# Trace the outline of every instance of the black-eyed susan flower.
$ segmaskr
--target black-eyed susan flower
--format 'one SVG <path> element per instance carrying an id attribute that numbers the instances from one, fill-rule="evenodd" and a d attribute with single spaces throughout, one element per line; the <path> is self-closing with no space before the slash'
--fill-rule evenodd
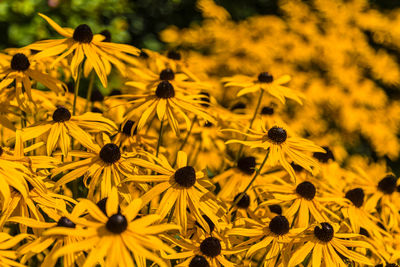
<path id="1" fill-rule="evenodd" d="M 164 238 L 174 245 L 180 248 L 181 252 L 177 252 L 170 255 L 163 255 L 164 258 L 171 259 L 177 259 L 181 261 L 176 266 L 206 266 L 225 266 L 232 267 L 236 265 L 227 259 L 227 255 L 233 254 L 238 251 L 231 250 L 228 246 L 229 246 L 225 240 L 217 237 L 211 236 L 206 236 L 198 240 L 193 238 L 189 239 L 182 237 L 178 239 L 167 237 L 169 236 L 164 236 Z"/>
<path id="2" fill-rule="evenodd" d="M 118 186 L 123 179 L 134 174 L 134 168 L 129 160 L 133 155 L 132 153 L 122 152 L 118 146 L 111 142 L 109 138 L 104 139 L 106 140 L 99 140 L 100 144 L 94 143 L 89 146 L 84 145 L 89 151 L 71 151 L 69 155 L 83 159 L 67 163 L 53 170 L 52 171 L 52 178 L 63 172 L 70 171 L 61 177 L 53 186 L 56 187 L 63 185 L 83 176 L 83 181 L 86 187 L 89 189 L 88 194 L 89 199 L 93 198 L 95 191 L 100 193 L 101 198 L 107 197 L 113 187 Z"/>
<path id="3" fill-rule="evenodd" d="M 250 129 L 248 134 L 237 130 L 224 130 L 229 131 L 237 132 L 244 135 L 250 139 L 245 141 L 239 140 L 230 140 L 226 142 L 227 144 L 234 143 L 239 143 L 250 147 L 251 148 L 262 148 L 269 151 L 269 154 L 267 162 L 268 165 L 275 166 L 279 164 L 289 173 L 292 178 L 295 178 L 295 172 L 290 164 L 292 161 L 312 173 L 315 172 L 315 168 L 318 168 L 318 162 L 306 153 L 315 152 L 324 152 L 326 151 L 312 142 L 312 141 L 293 136 L 288 136 L 287 131 L 283 128 L 276 126 L 273 127 L 268 130 L 262 125 L 262 131 L 258 131 Z"/>
<path id="4" fill-rule="evenodd" d="M 157 138 L 153 136 L 148 135 L 143 131 L 138 131 L 137 127 L 137 123 L 131 120 L 127 120 L 126 122 L 121 124 L 118 132 L 112 139 L 115 144 L 119 146 L 122 150 L 131 151 L 145 150 L 150 152 L 156 150 Z"/>
<path id="5" fill-rule="evenodd" d="M 48 120 L 34 124 L 28 127 L 23 129 L 22 134 L 23 141 L 30 140 L 36 138 L 41 138 L 45 139 L 47 155 L 51 155 L 54 150 L 59 146 L 63 155 L 67 156 L 71 146 L 71 138 L 73 138 L 86 147 L 93 150 L 94 149 L 93 138 L 87 131 L 96 132 L 107 132 L 114 131 L 113 123 L 99 114 L 93 113 L 89 113 L 79 116 L 72 116 L 70 112 L 66 107 L 61 106 L 54 110 L 52 116 Z"/>
<path id="6" fill-rule="evenodd" d="M 225 84 L 225 86 L 234 86 L 242 89 L 237 93 L 237 96 L 241 96 L 250 93 L 256 92 L 261 90 L 266 92 L 280 100 L 284 105 L 286 97 L 294 100 L 301 104 L 302 104 L 301 98 L 305 98 L 303 94 L 295 91 L 283 85 L 289 82 L 291 78 L 289 75 L 284 75 L 276 79 L 268 72 L 262 72 L 256 77 L 252 77 L 241 75 L 237 75 L 229 78 L 225 78 L 222 80 Z"/>
<path id="7" fill-rule="evenodd" d="M 47 16 L 39 13 L 50 25 L 54 29 L 61 35 L 65 37 L 64 39 L 48 40 L 39 41 L 28 46 L 28 48 L 41 51 L 34 56 L 37 59 L 59 55 L 52 64 L 53 66 L 60 60 L 72 54 L 72 58 L 70 67 L 73 76 L 76 81 L 79 67 L 85 58 L 88 62 L 84 68 L 93 68 L 104 87 L 107 87 L 107 74 L 106 65 L 114 64 L 123 74 L 125 71 L 125 65 L 120 59 L 124 60 L 125 53 L 133 55 L 139 54 L 139 50 L 133 46 L 108 42 L 104 42 L 105 36 L 100 34 L 94 34 L 89 26 L 85 24 L 81 24 L 74 29 L 61 27 Z"/>
<path id="8" fill-rule="evenodd" d="M 207 121 L 214 122 L 213 118 L 200 104 L 204 102 L 201 99 L 204 95 L 191 95 L 184 93 L 181 89 L 175 88 L 168 80 L 160 81 L 155 88 L 147 89 L 141 94 L 136 95 L 132 94 L 117 96 L 126 100 L 130 105 L 127 110 L 126 118 L 130 119 L 136 116 L 140 116 L 138 123 L 138 130 L 141 130 L 149 119 L 156 114 L 160 121 L 168 120 L 170 126 L 176 135 L 179 135 L 179 120 L 184 119 L 188 131 L 191 125 L 191 120 L 188 115 L 190 114 L 195 115 Z"/>
<path id="9" fill-rule="evenodd" d="M 66 85 L 61 81 L 37 69 L 35 60 L 32 60 L 32 56 L 27 56 L 23 53 L 17 53 L 12 56 L 9 56 L 9 65 L 1 67 L 0 75 L 0 79 L 3 79 L 0 83 L 0 92 L 2 92 L 15 81 L 15 96 L 18 103 L 21 108 L 24 107 L 21 99 L 24 91 L 26 93 L 29 100 L 33 103 L 32 92 L 32 81 L 39 82 L 51 90 L 57 93 L 64 93 L 66 90 Z"/>
<path id="10" fill-rule="evenodd" d="M 367 242 L 354 239 L 359 236 L 358 234 L 348 233 L 342 233 L 338 232 L 338 227 L 328 222 L 322 222 L 309 231 L 307 231 L 301 239 L 302 243 L 291 256 L 287 266 L 291 267 L 300 264 L 311 252 L 311 260 L 312 266 L 321 266 L 322 262 L 326 266 L 348 266 L 348 264 L 343 261 L 342 257 L 345 257 L 349 261 L 364 265 L 372 265 L 372 262 L 366 257 L 348 248 L 359 248 L 357 247 L 366 248 L 371 247 Z"/>
<path id="11" fill-rule="evenodd" d="M 189 210 L 204 229 L 209 230 L 209 226 L 202 215 L 206 215 L 217 226 L 219 219 L 216 214 L 222 209 L 208 188 L 212 186 L 211 182 L 204 176 L 204 172 L 200 171 L 196 171 L 193 167 L 187 164 L 187 154 L 179 150 L 177 160 L 177 168 L 174 168 L 169 164 L 167 159 L 161 155 L 157 158 L 149 154 L 146 155 L 151 161 L 138 158 L 134 158 L 129 160 L 134 164 L 155 172 L 159 175 L 134 175 L 122 180 L 126 182 L 132 181 L 137 182 L 155 182 L 157 184 L 142 196 L 143 206 L 150 202 L 150 201 L 163 193 L 159 204 L 155 212 L 160 215 L 160 219 L 164 218 L 172 211 L 175 215 L 175 219 L 182 228 L 183 233 L 186 233 L 187 227 L 187 207 Z"/>
<path id="12" fill-rule="evenodd" d="M 135 199 L 125 207 L 119 206 L 118 193 L 114 189 L 107 199 L 105 205 L 106 214 L 94 203 L 88 200 L 84 199 L 75 207 L 80 210 L 87 211 L 89 216 L 85 218 L 77 218 L 74 222 L 77 226 L 77 228 L 66 231 L 62 228 L 58 227 L 47 230 L 44 234 L 48 236 L 59 235 L 67 237 L 79 237 L 83 239 L 75 243 L 63 246 L 55 252 L 54 257 L 85 250 L 88 254 L 85 261 L 84 266 L 94 266 L 99 263 L 103 263 L 107 266 L 133 266 L 146 267 L 146 260 L 152 261 L 160 266 L 165 267 L 169 266 L 157 255 L 160 251 L 169 253 L 173 253 L 173 249 L 163 242 L 157 235 L 172 230 L 179 230 L 178 226 L 170 224 L 154 224 L 159 220 L 159 216 L 155 214 L 140 216 L 139 214 L 142 204 L 141 199 Z M 79 230 L 78 226 L 83 228 Z"/>
<path id="13" fill-rule="evenodd" d="M 246 227 L 235 227 L 228 231 L 228 235 L 249 237 L 249 239 L 239 244 L 237 248 L 246 247 L 246 257 L 251 257 L 261 250 L 265 250 L 264 256 L 261 260 L 264 264 L 264 266 L 275 266 L 279 260 L 278 256 L 285 246 L 289 244 L 297 234 L 304 230 L 304 228 L 291 228 L 286 217 L 281 215 L 277 215 L 271 219 L 268 218 L 259 220 L 245 219 Z"/>

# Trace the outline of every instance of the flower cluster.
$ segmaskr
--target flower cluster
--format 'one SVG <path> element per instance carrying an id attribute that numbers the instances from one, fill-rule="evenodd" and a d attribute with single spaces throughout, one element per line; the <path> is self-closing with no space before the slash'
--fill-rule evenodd
<path id="1" fill-rule="evenodd" d="M 225 266 L 397 266 L 400 260 L 400 186 L 398 179 L 382 156 L 396 157 L 400 151 L 395 145 L 400 143 L 394 132 L 389 133 L 393 147 L 377 149 L 376 160 L 354 153 L 346 146 L 357 127 L 367 137 L 379 136 L 379 129 L 366 130 L 367 118 L 357 119 L 353 113 L 358 107 L 367 117 L 376 112 L 396 112 L 399 102 L 393 101 L 383 110 L 382 105 L 387 99 L 368 99 L 381 89 L 368 85 L 355 88 L 344 79 L 335 79 L 340 57 L 325 59 L 335 61 L 327 78 L 336 81 L 325 85 L 312 74 L 297 75 L 296 64 L 301 60 L 313 61 L 315 50 L 293 37 L 298 17 L 311 15 L 300 1 L 289 1 L 283 8 L 292 15 L 285 30 L 280 27 L 282 21 L 268 17 L 255 18 L 239 26 L 229 20 L 229 14 L 211 0 L 200 0 L 198 4 L 206 18 L 206 25 L 190 30 L 191 43 L 203 43 L 204 32 L 213 34 L 213 44 L 207 43 L 212 53 L 208 58 L 197 51 L 185 53 L 173 48 L 164 54 L 145 49 L 140 50 L 130 45 L 113 43 L 110 32 L 93 33 L 89 25 L 81 24 L 74 29 L 61 27 L 46 15 L 39 14 L 63 38 L 38 41 L 23 48 L 6 50 L 0 56 L 0 123 L 0 229 L 0 262 L 2 266 L 181 266 L 198 267 Z M 338 114 L 340 125 L 328 126 L 321 113 L 321 103 L 338 100 L 343 101 L 343 117 L 352 116 L 346 123 Z M 285 69 L 283 59 L 273 58 L 284 55 L 279 46 L 286 47 L 292 36 L 301 46 L 291 49 L 308 48 L 290 60 Z M 108 88 L 111 75 L 119 78 L 120 86 L 105 97 L 96 95 L 97 87 Z M 334 0 L 321 0 L 314 3 L 317 10 L 326 12 L 325 21 L 332 10 L 343 8 L 333 4 Z M 242 54 L 241 66 L 235 66 L 233 47 L 256 47 L 249 56 Z M 396 81 L 398 68 L 390 73 L 379 72 L 371 71 L 385 82 Z M 314 41 L 328 50 L 339 42 L 322 43 L 322 38 Z M 331 24 L 325 38 L 334 36 L 338 28 Z M 162 34 L 173 43 L 172 37 L 177 30 L 170 29 Z M 363 101 L 352 97 L 368 87 L 373 91 L 363 92 Z M 303 26 L 304 36 L 318 34 Z M 190 44 L 183 31 L 180 45 Z M 358 1 L 345 1 L 355 9 Z M 269 34 L 258 32 L 267 26 Z M 272 44 L 267 39 L 272 37 L 278 43 Z M 339 24 L 345 19 L 335 16 Z M 338 90 L 348 92 L 345 98 Z"/>

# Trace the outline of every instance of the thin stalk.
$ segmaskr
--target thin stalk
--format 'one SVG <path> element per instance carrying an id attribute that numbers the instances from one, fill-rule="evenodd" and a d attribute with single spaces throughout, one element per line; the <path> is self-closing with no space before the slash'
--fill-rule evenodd
<path id="1" fill-rule="evenodd" d="M 197 115 L 194 117 L 189 130 L 186 135 L 184 140 L 181 144 L 178 150 L 177 151 L 175 159 L 172 166 L 173 168 L 176 165 L 177 157 L 178 152 L 182 150 L 187 142 L 189 137 L 190 137 L 191 133 L 193 129 L 193 127 L 197 120 Z"/>
<path id="2" fill-rule="evenodd" d="M 86 112 L 88 108 L 91 101 L 91 97 L 93 89 L 95 74 L 94 76 L 94 71 L 92 71 L 90 75 L 90 79 L 87 93 L 86 99 L 86 103 L 84 111 Z"/>
<path id="3" fill-rule="evenodd" d="M 264 91 L 262 90 L 260 90 L 260 93 L 256 107 L 248 129 L 246 133 L 249 133 L 250 128 L 251 129 L 256 117 L 258 113 L 259 108 L 262 101 Z M 243 144 L 241 144 L 236 158 L 236 162 L 239 159 L 242 153 L 243 149 Z M 246 135 L 244 141 L 248 140 L 247 139 L 247 136 Z"/>
<path id="4" fill-rule="evenodd" d="M 254 176 L 250 182 L 245 189 L 234 202 L 231 206 L 228 211 L 229 213 L 232 209 L 232 208 L 236 206 L 243 197 L 254 182 L 260 173 L 268 158 L 270 150 L 268 149 L 266 153 L 266 155 L 264 159 L 259 168 L 260 169 L 256 169 L 256 172 Z"/>

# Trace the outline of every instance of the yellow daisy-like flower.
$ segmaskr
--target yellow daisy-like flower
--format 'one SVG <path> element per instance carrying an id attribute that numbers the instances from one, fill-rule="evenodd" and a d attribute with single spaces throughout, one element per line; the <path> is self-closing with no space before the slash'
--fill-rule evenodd
<path id="1" fill-rule="evenodd" d="M 123 98 L 128 100 L 129 107 L 126 115 L 127 119 L 134 118 L 140 114 L 140 118 L 138 122 L 138 130 L 142 129 L 150 117 L 151 117 L 156 113 L 159 120 L 164 121 L 166 117 L 173 131 L 176 135 L 180 134 L 178 118 L 184 118 L 188 131 L 191 125 L 191 120 L 187 114 L 192 114 L 211 122 L 214 122 L 213 117 L 204 109 L 199 105 L 205 102 L 201 99 L 205 96 L 201 94 L 191 95 L 186 94 L 182 89 L 176 88 L 167 80 L 162 80 L 156 87 L 149 90 L 146 89 L 144 93 L 139 95 L 126 95 L 118 96 L 119 98 Z"/>
<path id="2" fill-rule="evenodd" d="M 107 197 L 113 187 L 118 186 L 123 178 L 132 176 L 136 171 L 128 159 L 134 155 L 131 153 L 121 153 L 120 149 L 116 144 L 112 143 L 107 139 L 105 144 L 102 143 L 89 146 L 84 145 L 89 151 L 71 151 L 70 155 L 74 157 L 82 158 L 84 159 L 67 163 L 52 171 L 52 177 L 54 177 L 61 173 L 71 170 L 71 171 L 60 178 L 53 186 L 56 187 L 63 185 L 83 176 L 84 185 L 89 188 L 88 195 L 89 200 L 93 198 L 95 191 L 100 192 L 100 197 L 102 198 Z"/>
<path id="3" fill-rule="evenodd" d="M 22 134 L 23 141 L 30 140 L 35 138 L 44 137 L 46 140 L 47 155 L 51 155 L 53 151 L 57 148 L 57 144 L 61 149 L 62 153 L 65 157 L 67 156 L 71 146 L 71 137 L 72 137 L 84 146 L 93 150 L 95 146 L 94 146 L 91 135 L 87 133 L 87 131 L 104 132 L 111 132 L 115 130 L 114 125 L 111 121 L 96 113 L 87 113 L 81 116 L 71 116 L 70 112 L 67 108 L 60 106 L 54 111 L 50 120 L 35 124 L 23 129 Z"/>
<path id="4" fill-rule="evenodd" d="M 215 199 L 210 196 L 210 192 L 207 188 L 212 186 L 209 180 L 204 177 L 203 171 L 197 171 L 191 166 L 187 166 L 187 154 L 179 150 L 177 160 L 177 169 L 173 168 L 168 162 L 166 158 L 161 155 L 157 158 L 149 154 L 145 154 L 156 163 L 142 159 L 136 158 L 130 160 L 134 164 L 159 173 L 161 175 L 134 175 L 124 180 L 123 182 L 133 181 L 138 182 L 154 182 L 159 183 L 142 196 L 143 206 L 150 202 L 151 200 L 164 193 L 157 208 L 156 213 L 160 215 L 160 219 L 164 219 L 171 210 L 175 213 L 175 217 L 182 229 L 183 233 L 186 233 L 187 227 L 187 209 L 189 209 L 196 219 L 207 232 L 209 232 L 209 226 L 203 217 L 203 214 L 210 218 L 217 227 L 219 218 L 216 214 L 221 208 L 218 204 Z"/>
<path id="5" fill-rule="evenodd" d="M 107 71 L 106 66 L 112 64 L 116 66 L 123 75 L 125 71 L 125 65 L 120 59 L 124 58 L 125 54 L 138 55 L 140 50 L 132 46 L 124 44 L 119 44 L 108 42 L 104 42 L 105 36 L 98 34 L 93 35 L 91 28 L 87 24 L 82 24 L 74 29 L 61 27 L 47 16 L 39 13 L 50 25 L 55 30 L 66 39 L 48 40 L 39 41 L 28 46 L 28 48 L 42 51 L 35 55 L 37 59 L 59 55 L 52 65 L 53 66 L 62 59 L 73 53 L 70 67 L 73 76 L 76 81 L 78 74 L 78 69 L 83 60 L 86 58 L 88 62 L 85 66 L 89 70 L 92 66 L 104 87 L 107 87 Z"/>
<path id="6" fill-rule="evenodd" d="M 332 226 L 329 222 L 322 222 L 322 223 L 314 227 L 313 231 L 309 231 L 299 239 L 303 241 L 296 251 L 292 254 L 287 266 L 292 267 L 299 264 L 311 253 L 311 258 L 312 266 L 316 267 L 321 266 L 321 262 L 327 266 L 348 266 L 348 264 L 343 262 L 342 257 L 345 257 L 349 260 L 364 265 L 373 265 L 371 261 L 366 257 L 348 248 L 368 248 L 372 246 L 365 241 L 352 240 L 356 237 L 360 237 L 358 234 L 348 233 L 339 233 L 337 227 Z"/>
<path id="7" fill-rule="evenodd" d="M 285 246 L 291 242 L 295 236 L 303 230 L 302 228 L 290 228 L 289 222 L 285 216 L 279 215 L 267 220 L 265 221 L 258 221 L 251 219 L 244 219 L 247 227 L 243 228 L 240 227 L 229 230 L 227 234 L 229 235 L 249 237 L 249 239 L 241 243 L 238 247 L 245 247 L 247 251 L 246 253 L 246 257 L 251 257 L 262 249 L 266 249 L 266 252 L 261 260 L 264 264 L 264 266 L 276 266 L 279 259 L 278 256 Z"/>
<path id="8" fill-rule="evenodd" d="M 282 167 L 287 170 L 291 177 L 295 179 L 296 176 L 292 166 L 289 164 L 292 162 L 299 165 L 308 171 L 312 173 L 315 171 L 314 169 L 319 167 L 318 162 L 306 153 L 304 152 L 320 152 L 325 153 L 326 151 L 322 148 L 316 145 L 311 141 L 297 137 L 289 137 L 285 129 L 277 126 L 272 127 L 267 131 L 262 124 L 262 131 L 258 131 L 250 129 L 248 134 L 233 129 L 225 130 L 223 131 L 228 131 L 237 132 L 244 135 L 253 140 L 248 140 L 244 141 L 240 140 L 230 140 L 226 142 L 227 144 L 238 143 L 254 148 L 262 148 L 268 150 L 269 148 L 269 155 L 266 163 L 274 167 L 279 162 Z"/>
<path id="9" fill-rule="evenodd" d="M 166 236 L 164 238 L 179 248 L 181 252 L 179 252 L 169 255 L 163 255 L 164 258 L 171 259 L 178 259 L 182 261 L 175 266 L 210 266 L 221 267 L 221 266 L 232 267 L 236 265 L 229 261 L 226 257 L 226 255 L 233 254 L 238 251 L 228 249 L 228 244 L 222 239 L 213 236 L 205 237 L 198 239 L 193 238 L 189 239 L 180 236 L 179 239 Z"/>
<path id="10" fill-rule="evenodd" d="M 46 213 L 54 222 L 49 222 L 39 221 L 24 217 L 13 217 L 9 219 L 9 221 L 25 225 L 33 229 L 39 236 L 38 238 L 22 246 L 18 250 L 18 254 L 23 256 L 20 262 L 24 263 L 37 254 L 45 251 L 50 247 L 52 247 L 42 262 L 42 266 L 47 266 L 51 267 L 56 265 L 57 261 L 57 257 L 54 257 L 54 253 L 60 248 L 70 244 L 74 244 L 83 239 L 82 237 L 61 235 L 57 234 L 42 235 L 44 230 L 54 228 L 61 231 L 67 232 L 71 229 L 76 229 L 76 224 L 72 222 L 76 220 L 81 215 L 79 209 L 74 209 L 71 214 L 67 212 L 64 205 L 64 208 L 62 212 L 57 212 L 57 210 L 47 207 L 44 209 Z M 77 253 L 69 253 L 63 256 L 63 262 L 64 266 L 74 267 L 76 262 L 80 267 L 86 258 L 82 251 Z M 78 230 L 83 228 L 78 226 Z"/>
<path id="11" fill-rule="evenodd" d="M 234 86 L 242 88 L 237 94 L 237 96 L 241 96 L 250 93 L 256 92 L 262 90 L 279 99 L 284 104 L 286 98 L 292 99 L 302 104 L 301 98 L 304 98 L 303 94 L 302 94 L 282 85 L 290 81 L 291 77 L 287 75 L 282 76 L 275 80 L 271 74 L 267 72 L 262 72 L 256 77 L 251 77 L 242 75 L 238 75 L 231 77 L 222 79 L 226 86 Z"/>
<path id="12" fill-rule="evenodd" d="M 54 255 L 56 257 L 80 251 L 86 251 L 88 253 L 84 266 L 95 266 L 98 262 L 106 266 L 120 266 L 129 267 L 133 266 L 146 267 L 146 259 L 154 262 L 163 267 L 169 266 L 157 255 L 158 251 L 173 253 L 173 249 L 159 239 L 156 235 L 172 230 L 179 230 L 178 226 L 170 224 L 153 225 L 159 220 L 159 216 L 154 214 L 144 216 L 137 218 L 142 205 L 142 199 L 134 199 L 129 205 L 124 208 L 119 206 L 118 194 L 115 188 L 107 199 L 105 205 L 106 214 L 94 203 L 85 199 L 78 203 L 75 209 L 86 210 L 90 216 L 83 218 L 78 218 L 73 221 L 84 229 L 68 229 L 68 231 L 59 227 L 50 229 L 43 234 L 46 235 L 60 235 L 70 237 L 81 237 L 81 240 L 72 244 L 66 245 L 58 250 Z"/>
<path id="13" fill-rule="evenodd" d="M 9 65 L 2 68 L 0 72 L 0 79 L 3 79 L 0 83 L 0 91 L 2 92 L 11 84 L 15 81 L 16 97 L 19 106 L 23 108 L 23 104 L 21 98 L 24 89 L 30 101 L 33 102 L 31 89 L 32 87 L 31 80 L 36 81 L 41 83 L 48 88 L 57 93 L 64 93 L 67 87 L 64 83 L 53 77 L 48 74 L 44 73 L 36 68 L 37 65 L 33 59 L 32 61 L 32 56 L 27 57 L 24 53 L 17 53 L 9 57 Z"/>

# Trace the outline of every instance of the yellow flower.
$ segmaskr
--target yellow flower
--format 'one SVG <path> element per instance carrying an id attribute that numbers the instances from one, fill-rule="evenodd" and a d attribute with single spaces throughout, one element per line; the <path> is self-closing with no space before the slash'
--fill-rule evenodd
<path id="1" fill-rule="evenodd" d="M 312 173 L 315 173 L 315 168 L 319 167 L 318 162 L 304 152 L 320 152 L 324 153 L 327 151 L 316 145 L 311 141 L 305 139 L 292 136 L 288 136 L 287 131 L 283 128 L 276 126 L 272 127 L 267 131 L 262 124 L 262 131 L 258 131 L 249 129 L 250 133 L 243 133 L 237 130 L 228 129 L 223 131 L 237 132 L 244 135 L 253 140 L 246 141 L 236 140 L 230 140 L 226 142 L 226 144 L 235 143 L 239 143 L 248 146 L 251 148 L 262 148 L 269 151 L 269 154 L 267 164 L 274 166 L 279 162 L 280 164 L 290 175 L 294 180 L 296 176 L 292 166 L 290 164 L 292 161 Z"/>
<path id="2" fill-rule="evenodd" d="M 159 175 L 134 175 L 125 179 L 121 182 L 127 182 L 131 181 L 140 182 L 154 182 L 159 183 L 142 196 L 142 207 L 151 201 L 151 200 L 164 193 L 155 214 L 160 214 L 160 219 L 165 218 L 170 211 L 175 213 L 175 218 L 182 229 L 183 233 L 186 233 L 187 227 L 187 208 L 194 215 L 196 219 L 206 231 L 209 231 L 209 226 L 201 214 L 205 214 L 213 223 L 218 227 L 219 218 L 216 214 L 221 208 L 212 196 L 207 188 L 212 186 L 202 171 L 197 171 L 191 166 L 187 164 L 187 154 L 179 150 L 177 160 L 177 168 L 173 168 L 168 162 L 166 158 L 161 155 L 157 158 L 151 155 L 146 153 L 147 157 L 156 163 L 142 159 L 136 158 L 131 159 L 131 162 L 136 165 L 159 173 Z"/>
<path id="3" fill-rule="evenodd" d="M 42 51 L 35 55 L 36 60 L 37 59 L 59 55 L 52 65 L 53 66 L 62 59 L 73 53 L 70 67 L 73 76 L 76 81 L 78 74 L 78 68 L 86 56 L 85 69 L 89 69 L 94 68 L 96 73 L 104 87 L 107 87 L 107 71 L 106 67 L 111 64 L 115 65 L 119 71 L 123 74 L 125 73 L 125 66 L 121 59 L 123 60 L 126 54 L 137 55 L 140 51 L 133 46 L 122 44 L 118 44 L 104 41 L 105 36 L 98 34 L 93 35 L 92 31 L 88 25 L 82 24 L 74 29 L 68 28 L 63 28 L 48 17 L 39 13 L 39 15 L 45 19 L 59 34 L 67 38 L 64 39 L 38 41 L 27 48 Z"/>
<path id="4" fill-rule="evenodd" d="M 304 98 L 304 95 L 289 88 L 281 85 L 290 81 L 290 76 L 286 75 L 282 76 L 275 80 L 271 74 L 267 72 L 262 72 L 256 77 L 252 77 L 241 75 L 234 76 L 229 78 L 225 78 L 222 80 L 225 84 L 225 86 L 234 86 L 242 88 L 237 94 L 237 96 L 241 96 L 250 93 L 256 92 L 262 90 L 277 98 L 284 104 L 287 97 L 294 100 L 301 104 L 302 104 L 301 98 Z"/>
<path id="5" fill-rule="evenodd" d="M 19 263 L 17 260 L 18 255 L 16 250 L 13 248 L 15 247 L 22 241 L 27 238 L 31 238 L 31 235 L 25 234 L 21 234 L 14 236 L 12 236 L 7 233 L 1 231 L 0 236 L 0 266 L 24 267 L 25 265 Z"/>
<path id="6" fill-rule="evenodd" d="M 48 74 L 44 73 L 36 68 L 37 64 L 32 58 L 31 56 L 29 57 L 22 53 L 17 53 L 9 57 L 9 65 L 1 68 L 0 75 L 0 79 L 3 79 L 0 83 L 0 91 L 3 92 L 11 84 L 15 81 L 16 97 L 18 104 L 21 108 L 24 107 L 21 98 L 23 94 L 23 89 L 24 89 L 30 101 L 33 102 L 31 90 L 32 86 L 31 83 L 31 79 L 42 84 L 53 91 L 59 93 L 64 93 L 67 87 L 64 83 L 54 78 Z"/>
<path id="7" fill-rule="evenodd" d="M 343 262 L 342 257 L 346 257 L 349 261 L 353 261 L 362 265 L 372 265 L 372 262 L 366 257 L 352 250 L 348 249 L 348 247 L 353 248 L 367 248 L 371 247 L 367 242 L 354 240 L 354 238 L 359 236 L 358 234 L 346 233 L 339 233 L 336 225 L 332 226 L 329 222 L 322 222 L 322 223 L 314 227 L 313 231 L 309 231 L 299 239 L 303 242 L 292 255 L 287 266 L 291 267 L 299 264 L 311 253 L 312 257 L 311 261 L 313 266 L 321 266 L 321 261 L 327 266 L 348 266 L 348 264 Z"/>
<path id="8" fill-rule="evenodd" d="M 83 228 L 69 229 L 69 231 L 59 227 L 47 230 L 44 234 L 48 236 L 59 235 L 65 236 L 70 238 L 75 237 L 81 237 L 79 241 L 64 246 L 58 249 L 54 256 L 55 257 L 80 251 L 84 251 L 88 252 L 84 266 L 94 266 L 98 263 L 103 263 L 107 266 L 133 266 L 146 267 L 146 260 L 150 260 L 162 267 L 168 266 L 157 254 L 158 251 L 173 253 L 173 250 L 159 239 L 158 235 L 167 231 L 180 229 L 176 225 L 168 224 L 155 224 L 159 219 L 158 215 L 154 214 L 142 216 L 138 214 L 142 205 L 141 199 L 135 199 L 124 208 L 119 206 L 118 194 L 116 190 L 113 190 L 106 201 L 105 208 L 106 214 L 94 203 L 89 200 L 83 199 L 77 204 L 76 209 L 87 211 L 90 216 L 75 219 L 74 223 Z"/>

